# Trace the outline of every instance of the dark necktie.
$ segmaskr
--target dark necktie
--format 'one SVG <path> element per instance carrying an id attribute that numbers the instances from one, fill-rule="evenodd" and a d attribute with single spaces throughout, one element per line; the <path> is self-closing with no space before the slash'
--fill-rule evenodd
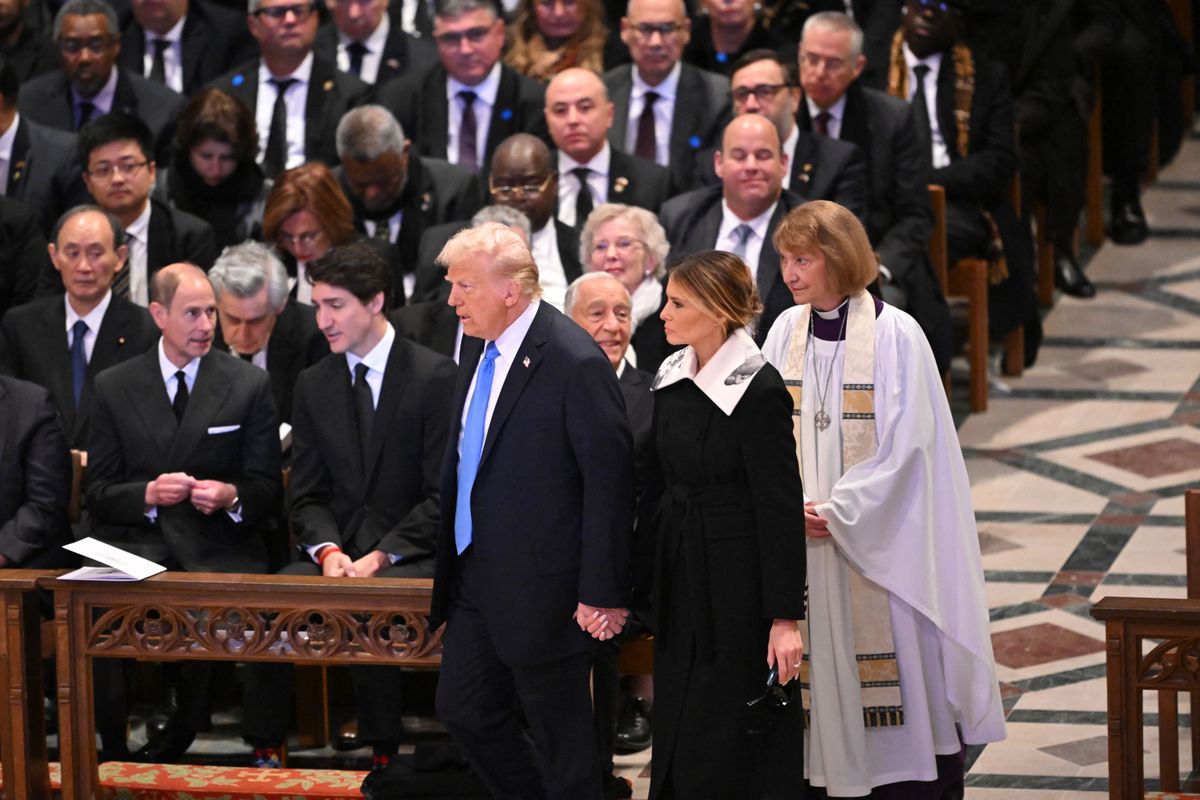
<path id="1" fill-rule="evenodd" d="M 166 85 L 164 53 L 170 46 L 170 41 L 163 39 L 154 39 L 151 43 L 154 50 L 151 69 L 148 78 L 161 84 Z"/>
<path id="2" fill-rule="evenodd" d="M 927 152 L 931 152 L 931 122 L 929 117 L 924 84 L 925 77 L 931 69 L 923 64 L 918 64 L 912 68 L 916 85 L 911 101 L 914 119 L 918 131 L 923 138 Z"/>
<path id="3" fill-rule="evenodd" d="M 85 338 L 89 329 L 86 323 L 81 319 L 75 322 L 72 328 L 72 338 L 69 355 L 71 366 L 74 400 L 76 409 L 78 409 L 86 374 L 87 362 L 85 346 Z"/>
<path id="4" fill-rule="evenodd" d="M 373 234 L 373 238 L 386 243 L 391 243 L 390 228 L 390 223 L 388 219 L 383 219 L 375 221 L 375 229 Z"/>
<path id="5" fill-rule="evenodd" d="M 478 167 L 478 162 L 476 145 L 477 133 L 477 123 L 473 107 L 477 95 L 470 91 L 460 91 L 457 96 L 464 101 L 464 107 L 459 128 L 459 144 L 458 165 L 475 171 Z"/>
<path id="6" fill-rule="evenodd" d="M 354 41 L 346 45 L 346 50 L 349 56 L 349 72 L 357 77 L 361 77 L 361 72 L 365 55 L 370 52 L 362 42 Z"/>
<path id="7" fill-rule="evenodd" d="M 828 136 L 829 126 L 832 116 L 830 112 L 826 111 L 822 111 L 816 115 L 814 122 L 814 131 L 820 135 Z"/>
<path id="8" fill-rule="evenodd" d="M 180 370 L 175 373 L 177 384 L 176 393 L 172 405 L 177 422 L 181 422 L 184 416 L 189 397 L 185 374 L 183 370 Z"/>
<path id="9" fill-rule="evenodd" d="M 368 366 L 361 362 L 354 367 L 354 383 L 353 390 L 356 419 L 359 435 L 362 456 L 365 465 L 369 448 L 375 411 L 374 402 L 371 388 L 367 380 Z"/>
<path id="10" fill-rule="evenodd" d="M 78 123 L 76 129 L 77 131 L 83 127 L 95 114 L 96 108 L 93 103 L 86 101 L 82 101 L 78 103 Z"/>
<path id="11" fill-rule="evenodd" d="M 635 147 L 635 156 L 651 161 L 655 160 L 657 151 L 655 118 L 653 108 L 655 102 L 660 98 L 656 92 L 650 91 L 644 97 L 644 106 L 638 123 L 637 136 Z"/>
<path id="12" fill-rule="evenodd" d="M 581 229 L 593 209 L 593 200 L 587 179 L 591 170 L 586 167 L 578 167 L 570 170 L 579 182 L 579 189 L 576 201 L 576 216 L 575 227 Z"/>
<path id="13" fill-rule="evenodd" d="M 267 144 L 262 166 L 265 176 L 273 178 L 284 170 L 287 159 L 287 110 L 285 96 L 289 87 L 298 81 L 291 79 L 277 79 L 273 78 L 268 81 L 275 86 L 277 92 L 273 108 Z"/>
<path id="14" fill-rule="evenodd" d="M 134 236 L 126 231 L 124 238 L 124 243 L 127 248 L 126 260 L 124 267 L 115 273 L 111 289 L 115 297 L 126 300 L 130 299 L 130 271 L 132 267 L 132 252 Z"/>
<path id="15" fill-rule="evenodd" d="M 248 363 L 252 363 L 255 353 L 236 353 L 240 358 Z"/>

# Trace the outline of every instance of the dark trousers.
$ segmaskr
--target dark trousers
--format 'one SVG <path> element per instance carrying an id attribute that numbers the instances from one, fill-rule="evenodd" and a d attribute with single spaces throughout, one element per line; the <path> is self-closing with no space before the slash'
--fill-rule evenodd
<path id="1" fill-rule="evenodd" d="M 477 599 L 478 567 L 469 549 L 458 561 L 447 624 L 443 639 L 443 657 L 437 696 L 437 713 L 496 800 L 601 800 L 601 782 L 588 680 L 591 669 L 591 655 L 586 652 L 535 665 L 508 665 L 500 659 Z M 534 749 L 529 748 L 521 720 L 522 711 Z"/>
<path id="2" fill-rule="evenodd" d="M 1033 248 L 1028 229 L 1023 227 L 1011 205 L 1005 204 L 994 209 L 993 218 L 1001 238 L 1008 277 L 988 285 L 989 334 L 992 341 L 999 341 L 1009 332 L 1024 324 L 1035 311 L 1035 269 Z M 962 258 L 987 258 L 992 239 L 992 231 L 985 218 L 981 207 L 974 203 L 948 200 L 946 210 L 948 262 L 951 268 Z"/>

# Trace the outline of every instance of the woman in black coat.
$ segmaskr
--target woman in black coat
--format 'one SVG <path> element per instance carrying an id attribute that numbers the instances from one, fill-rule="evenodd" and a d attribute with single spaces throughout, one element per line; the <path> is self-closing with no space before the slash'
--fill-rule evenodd
<path id="1" fill-rule="evenodd" d="M 792 399 L 778 372 L 766 363 L 745 327 L 761 309 L 748 268 L 734 255 L 713 250 L 684 258 L 670 273 L 662 318 L 668 342 L 687 346 L 665 360 L 655 380 L 655 459 L 650 466 L 640 536 L 654 536 L 655 688 L 655 742 L 650 798 L 752 799 L 778 795 L 796 797 L 802 790 L 802 725 L 799 698 L 768 717 L 775 723 L 763 732 L 763 720 L 746 706 L 764 694 L 769 668 L 777 668 L 780 685 L 789 683 L 799 671 L 803 646 L 796 621 L 804 617 L 805 547 L 803 497 L 792 430 Z"/>

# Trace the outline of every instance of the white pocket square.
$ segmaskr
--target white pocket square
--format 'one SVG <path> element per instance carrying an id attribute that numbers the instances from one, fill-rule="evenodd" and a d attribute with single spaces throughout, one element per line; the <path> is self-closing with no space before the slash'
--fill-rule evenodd
<path id="1" fill-rule="evenodd" d="M 209 427 L 206 432 L 211 435 L 228 433 L 239 430 L 241 426 L 237 424 L 232 425 Z"/>

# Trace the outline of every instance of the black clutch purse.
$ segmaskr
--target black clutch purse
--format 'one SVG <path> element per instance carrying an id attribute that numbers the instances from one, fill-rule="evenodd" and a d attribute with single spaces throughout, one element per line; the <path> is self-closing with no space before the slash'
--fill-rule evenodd
<path id="1" fill-rule="evenodd" d="M 785 713 L 793 701 L 789 691 L 778 683 L 778 668 L 774 667 L 768 673 L 765 692 L 760 696 L 747 702 L 747 735 L 758 736 L 767 733 Z"/>

